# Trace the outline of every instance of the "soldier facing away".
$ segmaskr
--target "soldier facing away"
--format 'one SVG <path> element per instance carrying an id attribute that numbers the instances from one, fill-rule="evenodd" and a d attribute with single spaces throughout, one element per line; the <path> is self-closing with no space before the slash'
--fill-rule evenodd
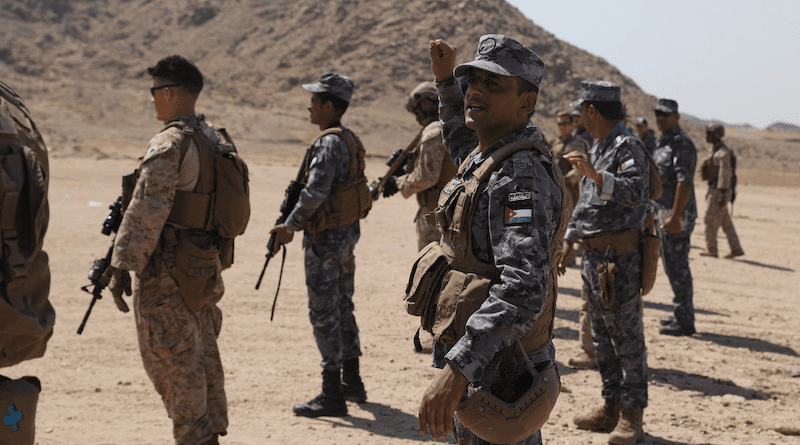
<path id="1" fill-rule="evenodd" d="M 735 157 L 732 151 L 721 141 L 724 134 L 724 127 L 719 124 L 711 124 L 706 127 L 706 141 L 712 145 L 713 155 L 703 163 L 703 177 L 708 183 L 708 191 L 706 196 L 708 205 L 704 221 L 707 250 L 700 253 L 701 256 L 718 257 L 717 234 L 721 226 L 728 240 L 730 252 L 724 256 L 728 259 L 744 255 L 727 207 L 727 202 L 732 202 L 734 189 Z"/>
<path id="2" fill-rule="evenodd" d="M 445 258 L 449 268 L 440 290 L 434 327 L 433 365 L 440 370 L 424 393 L 419 413 L 420 432 L 437 439 L 453 432 L 460 444 L 518 443 L 541 444 L 541 428 L 558 394 L 559 382 L 555 372 L 552 333 L 557 286 L 554 268 L 566 222 L 562 209 L 564 198 L 560 170 L 545 147 L 539 128 L 526 125 L 534 110 L 544 69 L 541 58 L 516 40 L 499 34 L 481 37 L 474 61 L 455 67 L 455 48 L 440 40 L 431 43 L 431 60 L 441 103 L 440 113 L 445 143 L 459 172 L 441 193 L 435 215 L 443 233 L 439 244 L 430 246 L 435 256 Z M 526 378 L 538 383 L 546 402 L 525 412 L 531 415 L 505 424 L 501 429 L 480 400 L 501 399 L 511 404 L 533 402 L 521 397 L 532 384 Z M 469 84 L 464 95 L 456 77 L 467 76 Z"/>
<path id="3" fill-rule="evenodd" d="M 359 331 L 353 312 L 354 275 L 355 265 L 354 248 L 360 237 L 359 213 L 353 185 L 363 177 L 364 161 L 363 147 L 356 136 L 341 124 L 341 119 L 348 107 L 355 87 L 350 78 L 327 71 L 315 84 L 304 84 L 303 88 L 312 93 L 310 110 L 310 123 L 317 125 L 321 131 L 306 156 L 304 183 L 298 202 L 284 223 L 271 229 L 270 233 L 276 233 L 275 252 L 283 244 L 291 242 L 295 231 L 304 230 L 303 245 L 309 302 L 309 316 L 317 345 L 322 356 L 322 392 L 307 403 L 293 405 L 293 412 L 300 417 L 347 416 L 346 400 L 363 403 L 367 397 L 360 375 L 359 364 L 360 351 Z"/>
<path id="4" fill-rule="evenodd" d="M 133 304 L 140 351 L 145 370 L 161 397 L 173 425 L 175 444 L 218 444 L 218 437 L 226 435 L 228 422 L 223 370 L 217 343 L 222 321 L 222 313 L 217 304 L 223 295 L 221 240 L 216 232 L 194 227 L 190 221 L 195 214 L 180 205 L 182 197 L 196 193 L 207 172 L 204 159 L 211 154 L 183 132 L 187 127 L 217 144 L 223 136 L 195 112 L 195 103 L 203 87 L 203 76 L 197 67 L 183 57 L 175 55 L 163 59 L 146 71 L 152 78 L 151 95 L 157 118 L 167 126 L 150 140 L 138 169 L 138 177 L 130 202 L 127 206 L 117 236 L 112 261 L 106 273 L 111 276 L 110 288 L 119 311 L 128 312 L 128 307 L 122 296 L 123 290 L 130 296 L 130 271 L 134 271 L 137 279 L 133 291 Z"/>
<path id="5" fill-rule="evenodd" d="M 596 359 L 602 382 L 603 407 L 575 416 L 574 423 L 580 429 L 612 431 L 607 441 L 611 444 L 632 444 L 643 437 L 642 415 L 647 403 L 647 368 L 642 315 L 643 306 L 641 293 L 642 271 L 642 253 L 640 239 L 645 220 L 649 175 L 648 164 L 643 143 L 625 130 L 620 121 L 624 114 L 619 86 L 607 81 L 581 81 L 581 98 L 573 105 L 580 105 L 587 130 L 598 140 L 587 155 L 575 151 L 566 157 L 584 175 L 579 200 L 572 215 L 565 238 L 565 254 L 571 250 L 571 242 L 580 242 L 584 250 L 581 263 L 584 292 L 588 295 L 593 341 L 596 348 Z"/>

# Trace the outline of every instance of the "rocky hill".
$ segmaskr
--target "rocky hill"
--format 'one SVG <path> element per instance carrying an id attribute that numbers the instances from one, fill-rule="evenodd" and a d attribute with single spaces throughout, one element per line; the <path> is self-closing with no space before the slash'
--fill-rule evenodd
<path id="1" fill-rule="evenodd" d="M 503 0 L 410 0 L 403 2 L 381 0 L 181 0 L 165 2 L 145 0 L 0 0 L 0 72 L 45 112 L 58 112 L 61 117 L 51 124 L 68 132 L 63 117 L 83 120 L 82 130 L 126 122 L 133 137 L 133 127 L 152 126 L 148 97 L 140 93 L 150 84 L 144 69 L 168 54 L 180 54 L 197 63 L 208 81 L 204 96 L 209 113 L 222 115 L 231 127 L 246 133 L 246 139 L 268 143 L 304 141 L 314 132 L 305 121 L 308 96 L 299 84 L 316 80 L 322 72 L 332 70 L 353 77 L 357 87 L 348 122 L 377 145 L 388 140 L 391 144 L 374 148 L 376 153 L 386 153 L 408 137 L 416 124 L 403 108 L 404 95 L 419 82 L 429 79 L 428 41 L 441 37 L 460 48 L 458 62 L 471 60 L 479 37 L 489 32 L 512 35 L 541 55 L 547 66 L 534 120 L 551 138 L 557 135 L 553 117 L 578 96 L 581 79 L 606 79 L 621 85 L 630 116 L 653 118 L 654 99 L 606 61 L 557 39 Z M 702 147 L 702 134 L 699 128 L 687 120 L 684 126 Z M 59 134 L 65 144 L 81 144 L 78 136 Z"/>

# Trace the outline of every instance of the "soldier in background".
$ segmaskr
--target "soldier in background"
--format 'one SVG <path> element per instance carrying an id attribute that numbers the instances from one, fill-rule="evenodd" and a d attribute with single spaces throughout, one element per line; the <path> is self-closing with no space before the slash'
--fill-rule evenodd
<path id="1" fill-rule="evenodd" d="M 50 274 L 47 254 L 42 247 L 49 220 L 48 189 L 50 175 L 47 148 L 26 107 L 16 92 L 0 81 L 0 189 L 3 255 L 0 259 L 0 369 L 13 366 L 23 361 L 42 357 L 53 332 L 55 312 L 49 300 Z M 0 426 L 0 444 L 34 445 L 35 415 L 41 384 L 37 377 L 27 376 L 14 380 L 0 375 L 0 407 L 4 421 Z"/>
<path id="2" fill-rule="evenodd" d="M 405 199 L 415 194 L 419 205 L 415 220 L 419 251 L 431 242 L 438 241 L 440 234 L 433 220 L 424 216 L 436 209 L 439 194 L 443 188 L 455 174 L 456 169 L 443 144 L 438 110 L 439 104 L 437 91 L 433 82 L 428 81 L 420 84 L 411 91 L 406 106 L 407 111 L 414 114 L 417 121 L 422 127 L 418 144 L 411 152 L 405 168 L 405 174 L 396 178 L 392 177 L 385 183 L 383 196 L 388 197 L 399 191 Z"/>
<path id="3" fill-rule="evenodd" d="M 734 187 L 735 158 L 732 152 L 720 139 L 724 136 L 724 127 L 719 124 L 711 124 L 706 127 L 706 141 L 712 145 L 713 155 L 704 162 L 701 170 L 704 180 L 707 180 L 709 185 L 707 195 L 708 205 L 704 221 L 707 250 L 699 253 L 703 256 L 718 257 L 717 242 L 717 233 L 721 226 L 727 238 L 731 251 L 724 257 L 729 259 L 744 255 L 737 235 L 727 208 L 727 203 L 732 202 Z"/>
<path id="4" fill-rule="evenodd" d="M 592 136 L 586 128 L 583 121 L 582 110 L 580 106 L 572 108 L 571 114 L 573 118 L 573 124 L 575 131 L 575 135 L 583 139 L 587 142 L 588 146 L 591 147 L 594 145 L 594 140 Z"/>
<path id="5" fill-rule="evenodd" d="M 122 297 L 123 289 L 130 296 L 130 271 L 135 271 L 137 279 L 133 291 L 133 304 L 140 351 L 145 370 L 161 397 L 173 425 L 175 444 L 217 445 L 219 436 L 227 434 L 228 420 L 223 368 L 217 344 L 222 322 L 222 313 L 217 304 L 223 296 L 222 265 L 219 255 L 219 241 L 214 233 L 187 227 L 183 222 L 192 215 L 176 206 L 178 193 L 193 192 L 201 180 L 201 157 L 213 155 L 204 152 L 191 139 L 182 155 L 183 125 L 194 128 L 216 143 L 223 136 L 195 112 L 195 104 L 204 84 L 202 74 L 196 66 L 181 56 L 163 58 L 146 72 L 152 77 L 151 95 L 156 117 L 167 126 L 150 140 L 138 170 L 138 176 L 131 200 L 127 206 L 117 235 L 111 263 L 104 275 L 112 277 L 109 286 L 119 311 L 128 312 L 128 306 Z M 204 282 L 198 286 L 186 279 L 182 266 L 189 251 L 196 280 Z"/>
<path id="6" fill-rule="evenodd" d="M 644 143 L 647 150 L 652 155 L 655 149 L 657 142 L 654 131 L 648 127 L 648 121 L 643 117 L 638 117 L 637 120 L 636 127 L 637 133 L 639 137 Z"/>
<path id="7" fill-rule="evenodd" d="M 695 333 L 693 299 L 693 282 L 689 264 L 690 237 L 693 230 L 697 213 L 693 181 L 697 162 L 696 148 L 691 140 L 679 125 L 678 102 L 668 99 L 658 99 L 655 110 L 657 125 L 661 134 L 652 157 L 658 167 L 663 189 L 662 195 L 656 202 L 656 220 L 662 240 L 661 253 L 662 263 L 674 294 L 673 299 L 674 316 L 662 317 L 659 333 L 676 336 L 691 335 Z"/>
<path id="8" fill-rule="evenodd" d="M 628 133 L 620 122 L 624 115 L 619 85 L 604 81 L 581 81 L 581 98 L 572 105 L 580 105 L 586 127 L 598 141 L 587 155 L 579 152 L 570 153 L 565 157 L 585 175 L 581 185 L 580 197 L 572 216 L 565 238 L 565 255 L 569 253 L 572 242 L 580 242 L 585 249 L 581 263 L 584 288 L 589 298 L 593 341 L 596 348 L 596 362 L 601 375 L 604 406 L 574 417 L 574 424 L 581 429 L 612 431 L 607 442 L 611 444 L 633 444 L 644 435 L 642 423 L 643 410 L 647 405 L 647 368 L 642 316 L 643 305 L 641 291 L 642 267 L 641 232 L 644 225 L 649 185 L 648 163 L 642 142 Z"/>

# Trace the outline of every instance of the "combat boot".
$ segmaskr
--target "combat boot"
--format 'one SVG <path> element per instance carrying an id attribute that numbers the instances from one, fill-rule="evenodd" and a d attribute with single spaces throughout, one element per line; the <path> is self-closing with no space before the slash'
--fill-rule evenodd
<path id="1" fill-rule="evenodd" d="M 644 437 L 643 424 L 643 410 L 622 407 L 621 410 L 621 418 L 616 427 L 609 436 L 608 443 L 614 445 L 630 445 L 634 444 Z"/>
<path id="2" fill-rule="evenodd" d="M 596 367 L 597 363 L 595 357 L 589 356 L 586 352 L 582 350 L 577 356 L 572 358 L 568 360 L 568 365 L 574 368 L 581 369 L 592 369 Z"/>
<path id="3" fill-rule="evenodd" d="M 739 256 L 743 256 L 744 254 L 743 250 L 741 249 L 737 249 L 724 256 L 724 258 L 729 259 L 731 259 Z"/>
<path id="4" fill-rule="evenodd" d="M 718 257 L 718 253 L 711 251 L 702 251 L 698 254 L 701 256 L 717 258 Z"/>
<path id="5" fill-rule="evenodd" d="M 342 385 L 340 379 L 340 372 L 337 368 L 336 370 L 323 370 L 322 374 L 323 376 L 322 393 L 310 401 L 304 404 L 297 404 L 293 406 L 293 411 L 296 416 L 313 417 L 328 416 L 335 417 L 342 417 L 346 416 L 348 412 L 342 389 Z"/>
<path id="6" fill-rule="evenodd" d="M 601 407 L 596 408 L 588 413 L 576 415 L 573 421 L 577 428 L 587 430 L 596 430 L 611 431 L 615 429 L 619 420 L 621 406 L 619 397 L 605 398 L 605 404 Z"/>
<path id="7" fill-rule="evenodd" d="M 342 377 L 342 389 L 345 400 L 351 401 L 357 403 L 366 403 L 367 397 L 363 383 L 360 377 L 359 360 L 357 357 L 352 359 L 343 360 Z"/>

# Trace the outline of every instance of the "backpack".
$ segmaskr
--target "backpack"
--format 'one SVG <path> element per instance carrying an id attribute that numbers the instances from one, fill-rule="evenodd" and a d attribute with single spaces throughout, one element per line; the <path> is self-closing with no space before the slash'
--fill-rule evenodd
<path id="1" fill-rule="evenodd" d="M 194 191 L 177 191 L 168 221 L 190 228 L 216 232 L 223 240 L 221 259 L 225 269 L 233 263 L 233 239 L 245 232 L 250 216 L 249 185 L 249 173 L 247 165 L 238 153 L 236 147 L 224 128 L 216 129 L 220 135 L 219 143 L 215 143 L 203 133 L 201 120 L 193 116 L 188 124 L 181 121 L 171 122 L 167 127 L 177 127 L 185 134 L 180 146 L 180 161 L 181 163 L 192 141 L 198 149 L 200 172 Z"/>
<path id="2" fill-rule="evenodd" d="M 47 254 L 41 250 L 49 218 L 47 195 L 49 172 L 46 146 L 27 109 L 17 94 L 0 81 L 0 226 L 2 249 L 0 260 L 0 367 L 10 366 L 25 360 L 41 357 L 45 353 L 46 344 L 53 332 L 55 312 L 48 299 L 50 280 L 50 274 Z"/>

